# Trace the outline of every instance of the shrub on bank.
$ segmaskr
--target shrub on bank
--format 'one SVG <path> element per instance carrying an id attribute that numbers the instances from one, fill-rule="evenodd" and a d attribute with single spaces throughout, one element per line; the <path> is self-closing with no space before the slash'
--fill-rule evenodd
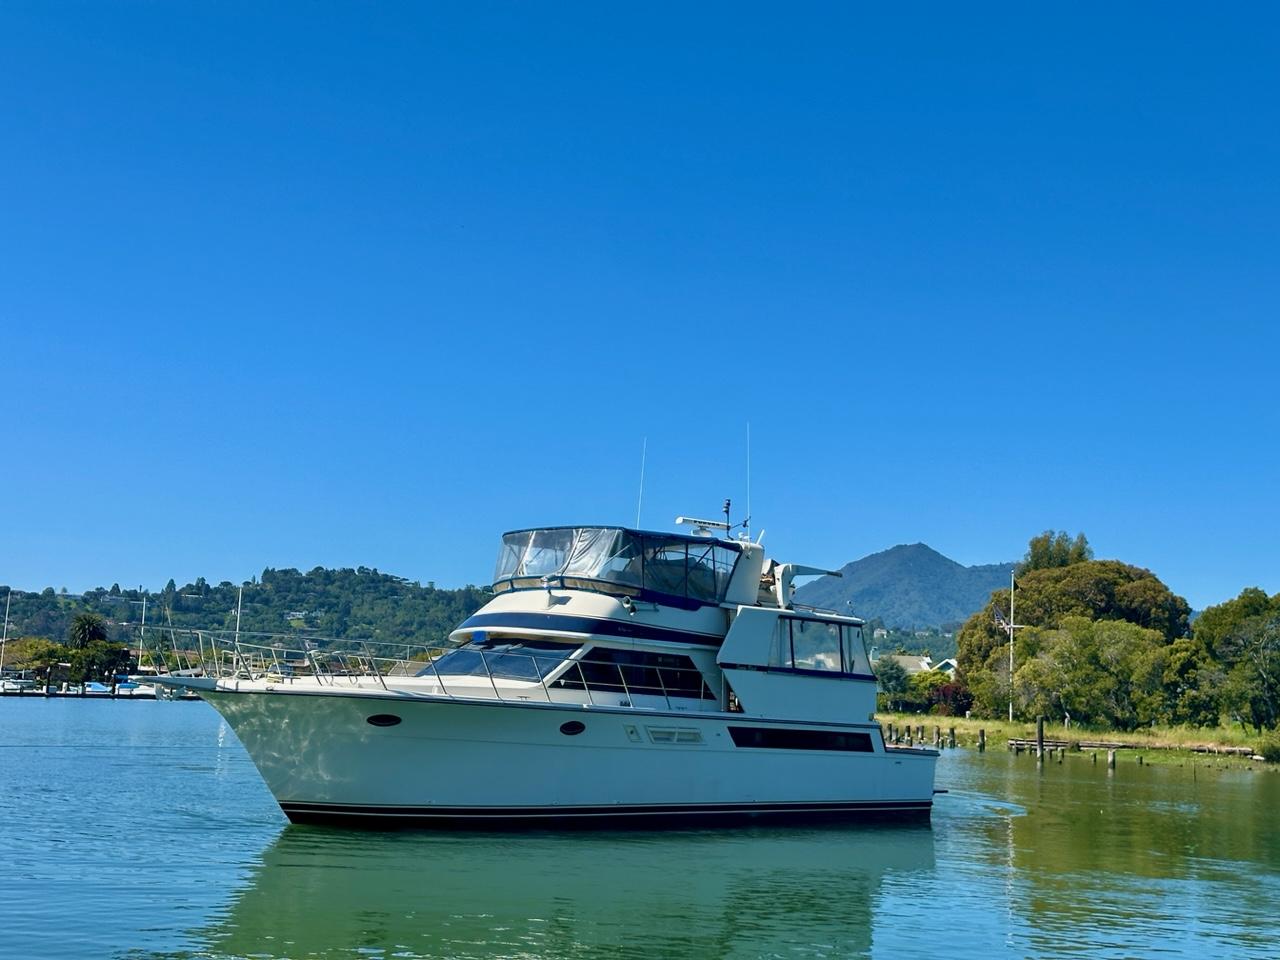
<path id="1" fill-rule="evenodd" d="M 1263 757 L 1267 762 L 1280 763 L 1280 731 L 1273 730 L 1264 734 L 1260 739 L 1256 747 L 1257 753 Z"/>

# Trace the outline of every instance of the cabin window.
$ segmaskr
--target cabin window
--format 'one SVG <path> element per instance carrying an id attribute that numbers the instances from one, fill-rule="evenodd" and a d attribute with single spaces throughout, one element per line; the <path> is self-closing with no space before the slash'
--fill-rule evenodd
<path id="1" fill-rule="evenodd" d="M 867 659 L 862 627 L 845 625 L 842 629 L 844 637 L 844 657 L 845 671 L 851 673 L 868 674 L 872 672 Z"/>
<path id="2" fill-rule="evenodd" d="M 866 659 L 860 626 L 786 616 L 779 616 L 772 635 L 767 663 L 768 668 L 783 670 L 790 669 L 839 674 L 865 674 L 870 672 Z"/>
<path id="3" fill-rule="evenodd" d="M 791 618 L 779 617 L 775 626 L 767 665 L 771 667 L 786 668 L 792 668 L 791 639 Z"/>
<path id="4" fill-rule="evenodd" d="M 548 676 L 572 653 L 578 649 L 578 645 L 538 639 L 501 639 L 484 636 L 449 652 L 418 672 L 418 676 L 444 675 L 455 676 L 491 676 L 495 678 L 538 681 Z"/>
<path id="5" fill-rule="evenodd" d="M 693 698 L 716 700 L 700 672 L 689 656 L 645 651 L 595 647 L 590 650 L 555 683 L 559 686 L 574 689 L 586 689 L 594 691 L 665 697 Z"/>
<path id="6" fill-rule="evenodd" d="M 854 752 L 875 752 L 869 733 L 859 732 L 787 729 L 783 728 L 730 726 L 728 730 L 736 748 L 747 748 L 791 750 L 812 750 Z"/>
<path id="7" fill-rule="evenodd" d="M 810 620 L 797 619 L 792 621 L 792 645 L 793 667 L 798 669 L 840 672 L 842 668 L 840 629 L 839 624 Z"/>

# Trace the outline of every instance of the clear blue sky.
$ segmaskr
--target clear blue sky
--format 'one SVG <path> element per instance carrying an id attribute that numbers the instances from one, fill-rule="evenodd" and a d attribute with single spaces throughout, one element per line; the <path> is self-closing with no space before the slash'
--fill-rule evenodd
<path id="1" fill-rule="evenodd" d="M 649 438 L 644 525 L 665 528 L 676 513 L 716 515 L 724 497 L 745 501 L 745 423 L 752 422 L 754 524 L 782 558 L 833 566 L 897 543 L 923 541 L 965 563 L 1011 560 L 1045 527 L 1085 530 L 1099 554 L 1148 566 L 1200 607 L 1254 584 L 1280 591 L 1279 494 L 1280 13 L 1268 5 L 1097 4 L 1071 7 L 778 5 L 8 4 L 0 6 L 0 368 L 4 392 L 0 581 L 27 588 L 246 579 L 266 566 L 367 565 L 445 586 L 488 581 L 501 530 L 537 524 L 634 521 L 642 437 Z"/>

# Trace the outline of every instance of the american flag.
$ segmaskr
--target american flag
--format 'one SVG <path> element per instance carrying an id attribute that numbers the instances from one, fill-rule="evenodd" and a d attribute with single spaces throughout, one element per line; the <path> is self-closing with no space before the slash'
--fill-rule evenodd
<path id="1" fill-rule="evenodd" d="M 996 609 L 994 612 L 994 616 L 997 624 L 1003 628 L 1008 629 L 1009 625 L 1008 621 L 1003 616 L 1000 610 Z"/>

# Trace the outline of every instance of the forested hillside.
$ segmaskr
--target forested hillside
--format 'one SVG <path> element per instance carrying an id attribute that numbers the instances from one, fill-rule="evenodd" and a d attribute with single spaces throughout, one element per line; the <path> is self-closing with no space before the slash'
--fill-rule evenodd
<path id="1" fill-rule="evenodd" d="M 485 602 L 482 588 L 438 589 L 368 568 L 327 569 L 318 567 L 306 573 L 293 569 L 268 569 L 244 587 L 241 630 L 248 632 L 299 633 L 328 637 L 426 645 L 440 643 L 456 625 Z M 41 637 L 60 642 L 65 639 L 77 613 L 97 613 L 105 619 L 109 641 L 133 644 L 136 627 L 142 618 L 142 592 L 114 587 L 93 589 L 80 596 L 56 593 L 51 587 L 40 593 L 13 591 L 9 637 Z M 147 624 L 200 628 L 234 628 L 238 585 L 226 581 L 212 586 L 202 578 L 180 587 L 171 580 L 162 591 L 147 594 Z"/>

